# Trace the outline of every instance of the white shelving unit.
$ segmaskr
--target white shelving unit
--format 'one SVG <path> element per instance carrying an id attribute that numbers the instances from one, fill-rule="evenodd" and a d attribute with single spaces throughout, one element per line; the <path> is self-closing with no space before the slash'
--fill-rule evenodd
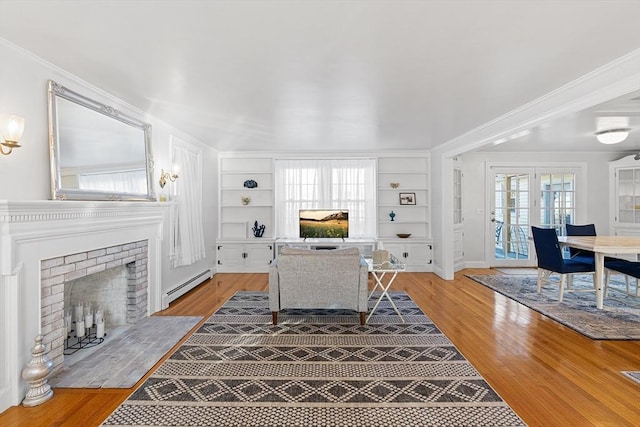
<path id="1" fill-rule="evenodd" d="M 251 230 L 257 220 L 260 225 L 265 224 L 265 231 L 262 239 L 272 239 L 274 230 L 273 223 L 273 185 L 272 158 L 220 157 L 220 185 L 219 198 L 220 214 L 219 235 L 220 239 L 256 239 Z M 254 180 L 257 184 L 256 188 L 244 188 L 244 182 Z M 247 204 L 243 204 L 243 196 L 250 199 Z"/>
<path id="2" fill-rule="evenodd" d="M 430 216 L 430 159 L 427 153 L 408 156 L 382 156 L 378 158 L 377 183 L 378 211 L 378 219 L 377 226 L 378 238 L 382 246 L 406 263 L 408 271 L 432 271 L 432 262 L 431 257 L 432 249 Z M 402 193 L 407 193 L 411 195 L 415 204 L 401 204 L 400 198 Z M 399 238 L 396 234 L 411 233 L 410 238 Z"/>
<path id="3" fill-rule="evenodd" d="M 221 156 L 219 160 L 220 179 L 219 200 L 219 225 L 217 246 L 218 272 L 254 272 L 267 271 L 268 264 L 273 256 L 274 231 L 273 160 L 269 157 L 229 157 Z M 255 237 L 252 230 L 256 222 L 260 225 L 266 225 L 263 237 Z M 258 186 L 254 188 L 247 188 L 244 184 L 248 181 L 255 181 Z"/>

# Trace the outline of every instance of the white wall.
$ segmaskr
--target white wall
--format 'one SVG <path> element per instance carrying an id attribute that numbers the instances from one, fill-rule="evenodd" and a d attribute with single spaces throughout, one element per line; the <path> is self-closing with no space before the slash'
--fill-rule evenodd
<path id="1" fill-rule="evenodd" d="M 625 156 L 618 153 L 527 153 L 505 152 L 471 152 L 461 156 L 464 170 L 463 191 L 463 208 L 465 236 L 464 241 L 465 265 L 475 267 L 486 266 L 485 242 L 486 238 L 486 224 L 490 220 L 486 194 L 487 183 L 486 168 L 487 163 L 499 163 L 506 162 L 513 166 L 536 163 L 537 164 L 586 163 L 586 192 L 582 193 L 586 198 L 586 212 L 578 212 L 578 221 L 582 223 L 594 223 L 599 234 L 609 234 L 609 161 L 616 160 Z"/>
<path id="2" fill-rule="evenodd" d="M 69 88 L 146 122 L 152 124 L 152 151 L 155 163 L 154 180 L 156 195 L 160 190 L 158 180 L 161 168 L 170 169 L 170 136 L 174 135 L 187 142 L 203 148 L 203 213 L 207 258 L 193 265 L 172 269 L 169 264 L 168 249 L 169 228 L 166 222 L 164 229 L 162 279 L 162 290 L 167 291 L 205 270 L 215 265 L 215 241 L 217 226 L 217 152 L 206 145 L 206 141 L 199 141 L 189 136 L 187 129 L 179 130 L 141 111 L 104 91 L 10 43 L 0 38 L 0 56 L 2 63 L 0 70 L 0 114 L 15 114 L 25 117 L 25 129 L 21 142 L 22 147 L 14 150 L 10 156 L 0 156 L 0 200 L 18 201 L 31 200 L 47 200 L 51 198 L 50 181 L 50 165 L 47 114 L 47 81 L 51 79 Z"/>

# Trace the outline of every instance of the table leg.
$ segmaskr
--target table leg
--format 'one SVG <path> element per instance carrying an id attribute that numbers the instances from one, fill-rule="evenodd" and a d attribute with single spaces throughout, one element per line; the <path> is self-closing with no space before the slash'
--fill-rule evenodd
<path id="1" fill-rule="evenodd" d="M 383 284 L 382 279 L 386 272 L 383 272 L 379 278 L 376 272 L 371 272 L 376 282 L 376 286 L 374 287 L 374 291 L 379 285 L 382 291 L 382 292 L 368 316 L 366 320 L 368 321 L 375 311 L 384 297 L 389 301 L 397 315 L 398 315 L 403 323 L 405 322 L 400 312 L 388 293 L 388 291 L 391 286 L 397 275 L 397 272 L 394 271 L 386 285 Z"/>
<path id="2" fill-rule="evenodd" d="M 383 290 L 385 289 L 384 288 L 381 281 L 384 277 L 386 273 L 387 272 L 382 272 L 379 278 L 375 272 L 371 272 L 375 280 L 375 284 L 368 297 L 370 300 L 373 294 L 377 289 L 379 287 Z"/>
<path id="3" fill-rule="evenodd" d="M 596 304 L 598 309 L 603 309 L 603 300 L 604 296 L 603 292 L 604 268 L 604 253 L 600 253 L 596 252 L 594 260 L 595 262 L 595 279 L 594 277 L 596 288 Z"/>

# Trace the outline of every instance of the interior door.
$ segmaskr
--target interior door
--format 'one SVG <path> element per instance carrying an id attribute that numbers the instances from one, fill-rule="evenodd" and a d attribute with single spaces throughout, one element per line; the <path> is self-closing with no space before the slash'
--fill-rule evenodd
<path id="1" fill-rule="evenodd" d="M 491 182 L 493 189 L 488 193 L 491 194 L 489 223 L 487 228 L 488 240 L 488 248 L 487 253 L 491 254 L 489 262 L 492 267 L 521 267 L 534 266 L 534 256 L 532 256 L 532 243 L 529 238 L 534 202 L 535 169 L 531 168 L 518 168 L 492 167 Z"/>

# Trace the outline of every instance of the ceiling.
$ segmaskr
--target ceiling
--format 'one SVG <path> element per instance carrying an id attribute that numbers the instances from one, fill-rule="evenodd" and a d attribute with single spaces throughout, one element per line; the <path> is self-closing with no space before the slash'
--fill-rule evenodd
<path id="1" fill-rule="evenodd" d="M 552 91 L 640 47 L 640 0 L 543 1 L 411 1 L 407 0 L 207 1 L 126 1 L 0 0 L 0 36 L 222 151 L 264 150 L 295 151 L 429 150 Z M 511 148 L 540 150 L 569 149 L 576 143 L 584 151 L 610 149 L 594 141 L 596 110 L 590 110 L 531 131 L 529 135 L 489 149 Z M 611 104 L 597 107 L 630 115 L 632 134 L 618 149 L 640 150 L 640 94 L 632 94 Z"/>

